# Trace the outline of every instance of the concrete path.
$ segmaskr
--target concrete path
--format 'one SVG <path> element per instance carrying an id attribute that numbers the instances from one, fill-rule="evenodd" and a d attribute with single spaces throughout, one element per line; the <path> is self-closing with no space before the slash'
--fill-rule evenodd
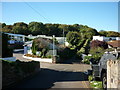
<path id="1" fill-rule="evenodd" d="M 80 64 L 54 64 L 41 62 L 40 65 L 41 71 L 32 77 L 26 80 L 25 80 L 14 87 L 15 88 L 41 88 L 50 89 L 55 88 L 56 90 L 56 88 L 60 89 L 67 88 L 90 88 L 89 83 L 87 79 L 87 75 L 83 72 L 85 72 L 89 69 L 91 69 L 90 65 Z M 17 54 L 13 54 L 16 56 L 17 56 Z M 20 56 L 21 54 L 16 58 L 18 58 Z"/>

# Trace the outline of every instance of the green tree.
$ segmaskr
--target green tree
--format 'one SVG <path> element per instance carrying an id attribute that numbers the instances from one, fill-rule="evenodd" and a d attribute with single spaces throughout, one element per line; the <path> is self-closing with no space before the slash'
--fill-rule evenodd
<path id="1" fill-rule="evenodd" d="M 107 36 L 107 31 L 102 30 L 98 32 L 100 33 L 99 34 L 102 36 Z"/>
<path id="2" fill-rule="evenodd" d="M 31 32 L 33 35 L 39 35 L 44 34 L 46 29 L 45 30 L 45 25 L 43 23 L 39 22 L 30 22 L 28 26 L 28 28 Z"/>
<path id="3" fill-rule="evenodd" d="M 46 25 L 48 35 L 50 36 L 54 35 L 58 37 L 59 36 L 61 36 L 62 32 L 63 31 L 59 28 L 59 24 L 45 24 L 45 27 Z"/>
<path id="4" fill-rule="evenodd" d="M 83 30 L 84 32 L 84 38 L 91 39 L 91 41 L 93 36 L 98 35 L 98 33 L 96 29 L 91 28 L 88 28 Z"/>
<path id="5" fill-rule="evenodd" d="M 107 31 L 107 37 L 120 37 L 120 33 L 119 32 L 111 31 Z"/>
<path id="6" fill-rule="evenodd" d="M 2 23 L 2 28 L 3 28 L 7 25 L 5 23 Z"/>
<path id="7" fill-rule="evenodd" d="M 14 23 L 13 28 L 14 29 L 12 29 L 15 34 L 22 34 L 26 35 L 30 34 L 30 33 L 28 29 L 28 25 L 26 23 L 22 22 L 17 22 L 19 23 Z"/>
<path id="8" fill-rule="evenodd" d="M 74 46 L 78 45 L 79 41 L 80 41 L 81 37 L 80 33 L 76 32 L 68 32 L 68 34 L 66 36 L 67 41 L 73 46 Z"/>
<path id="9" fill-rule="evenodd" d="M 12 31 L 13 26 L 11 25 L 7 25 L 2 28 L 2 32 L 13 33 L 13 29 Z"/>

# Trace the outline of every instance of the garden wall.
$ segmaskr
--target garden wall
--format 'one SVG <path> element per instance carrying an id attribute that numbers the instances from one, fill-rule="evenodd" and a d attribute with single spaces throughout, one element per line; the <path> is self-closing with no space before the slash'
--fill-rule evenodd
<path id="1" fill-rule="evenodd" d="M 52 63 L 52 61 L 53 63 L 52 58 L 38 58 L 28 57 L 23 55 L 23 58 L 30 59 L 31 60 L 43 62 L 47 62 Z"/>
<path id="2" fill-rule="evenodd" d="M 111 60 L 107 61 L 107 88 L 116 88 L 120 89 L 120 60 Z"/>
<path id="3" fill-rule="evenodd" d="M 2 61 L 0 59 L 0 90 L 2 89 Z"/>
<path id="4" fill-rule="evenodd" d="M 12 61 L 8 61 L 2 60 L 2 88 L 9 88 L 10 87 L 16 83 L 26 78 L 27 77 L 28 77 L 35 74 L 36 73 L 40 70 L 40 62 L 34 61 L 25 62 L 21 61 L 18 60 L 14 62 Z"/>

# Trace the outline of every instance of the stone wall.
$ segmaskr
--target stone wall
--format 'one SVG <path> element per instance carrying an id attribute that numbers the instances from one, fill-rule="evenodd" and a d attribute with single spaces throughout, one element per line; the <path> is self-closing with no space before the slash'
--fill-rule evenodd
<path id="1" fill-rule="evenodd" d="M 107 61 L 107 88 L 119 88 L 120 90 L 120 60 L 111 60 Z"/>
<path id="2" fill-rule="evenodd" d="M 1 64 L 2 61 L 0 59 L 0 90 L 2 89 L 2 62 Z"/>
<path id="3" fill-rule="evenodd" d="M 14 62 L 12 61 L 6 61 L 2 60 L 2 88 L 5 89 L 3 88 L 8 88 L 15 84 L 15 83 L 19 82 L 28 77 L 33 75 L 39 71 L 40 69 L 40 62 L 35 61 L 31 61 L 27 62 L 19 61 L 18 60 Z"/>

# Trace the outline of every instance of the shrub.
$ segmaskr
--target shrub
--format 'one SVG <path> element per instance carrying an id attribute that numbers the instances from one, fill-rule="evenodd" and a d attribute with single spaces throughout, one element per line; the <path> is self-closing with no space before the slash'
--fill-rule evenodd
<path id="1" fill-rule="evenodd" d="M 80 50 L 80 51 L 77 52 L 84 53 L 85 53 L 85 48 L 83 46 Z"/>
<path id="2" fill-rule="evenodd" d="M 91 75 L 89 75 L 88 78 L 89 81 L 92 81 L 93 80 L 93 76 Z"/>
<path id="3" fill-rule="evenodd" d="M 32 47 L 32 52 L 35 56 L 36 55 L 37 47 L 35 46 L 35 42 L 33 40 Z"/>
<path id="4" fill-rule="evenodd" d="M 86 64 L 90 64 L 90 60 L 92 59 L 92 56 L 85 56 L 83 61 L 82 59 L 82 62 Z"/>
<path id="5" fill-rule="evenodd" d="M 90 54 L 92 54 L 92 60 L 91 60 L 93 64 L 97 64 L 99 61 L 102 55 L 104 54 L 105 50 L 104 48 L 99 47 L 97 48 L 91 48 L 90 50 Z"/>
<path id="6" fill-rule="evenodd" d="M 81 59 L 82 59 L 82 55 L 81 51 L 78 51 L 76 54 L 76 58 Z"/>
<path id="7" fill-rule="evenodd" d="M 81 61 L 85 64 L 90 64 L 90 61 L 87 59 L 85 59 Z"/>
<path id="8" fill-rule="evenodd" d="M 66 48 L 61 49 L 63 50 L 58 51 L 58 55 L 59 55 L 61 59 L 68 59 L 74 56 L 75 55 L 74 50 L 69 49 L 71 48 L 66 47 Z"/>

